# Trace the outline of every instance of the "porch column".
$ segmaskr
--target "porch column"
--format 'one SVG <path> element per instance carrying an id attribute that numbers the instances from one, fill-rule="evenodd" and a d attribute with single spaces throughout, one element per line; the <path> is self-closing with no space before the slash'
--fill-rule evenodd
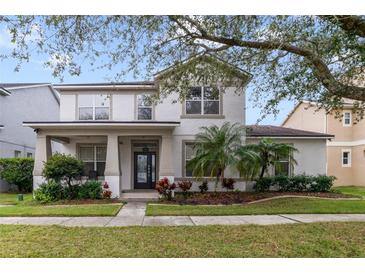
<path id="1" fill-rule="evenodd" d="M 120 195 L 121 190 L 120 183 L 120 179 L 119 156 L 119 148 L 118 135 L 116 134 L 110 134 L 107 138 L 107 144 L 106 163 L 104 175 L 105 175 L 105 180 L 108 184 L 112 192 L 112 196 L 113 198 L 121 196 Z"/>
<path id="2" fill-rule="evenodd" d="M 33 179 L 33 190 L 37 189 L 41 183 L 45 182 L 44 178 L 42 177 L 42 173 L 44 165 L 44 161 L 45 162 L 50 158 L 52 154 L 51 145 L 51 140 L 49 136 L 45 135 L 37 134 L 36 141 L 35 156 L 34 160 Z"/>
<path id="3" fill-rule="evenodd" d="M 162 136 L 161 149 L 160 155 L 159 174 L 159 178 L 167 177 L 169 179 L 170 183 L 174 181 L 174 176 L 175 174 L 173 165 L 174 163 L 172 155 L 172 135 L 164 135 Z"/>

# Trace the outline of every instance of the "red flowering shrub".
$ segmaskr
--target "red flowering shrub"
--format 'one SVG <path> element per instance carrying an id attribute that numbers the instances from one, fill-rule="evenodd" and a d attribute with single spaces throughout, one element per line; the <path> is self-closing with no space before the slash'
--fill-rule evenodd
<path id="1" fill-rule="evenodd" d="M 105 199 L 110 199 L 112 194 L 112 192 L 113 191 L 109 190 L 109 186 L 107 182 L 104 182 L 103 186 L 103 190 L 102 197 Z"/>
<path id="2" fill-rule="evenodd" d="M 192 182 L 190 181 L 182 181 L 178 182 L 178 185 L 180 189 L 181 189 L 184 196 L 186 198 L 188 194 L 188 192 L 192 186 Z"/>
<path id="3" fill-rule="evenodd" d="M 156 184 L 156 187 L 155 187 L 159 194 L 162 195 L 165 199 L 170 200 L 172 199 L 172 193 L 175 188 L 176 188 L 176 184 L 174 183 L 170 184 L 168 178 L 164 177 L 164 178 L 159 180 Z"/>

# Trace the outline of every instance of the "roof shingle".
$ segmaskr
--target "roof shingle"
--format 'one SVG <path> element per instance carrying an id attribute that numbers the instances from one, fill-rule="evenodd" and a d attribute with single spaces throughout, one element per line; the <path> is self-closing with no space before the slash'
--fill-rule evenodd
<path id="1" fill-rule="evenodd" d="M 246 126 L 247 130 L 247 136 L 250 137 L 294 137 L 317 138 L 333 138 L 334 136 L 335 135 L 321 133 L 317 132 L 307 131 L 303 130 L 284 127 L 280 126 L 262 125 L 248 125 L 250 126 Z"/>

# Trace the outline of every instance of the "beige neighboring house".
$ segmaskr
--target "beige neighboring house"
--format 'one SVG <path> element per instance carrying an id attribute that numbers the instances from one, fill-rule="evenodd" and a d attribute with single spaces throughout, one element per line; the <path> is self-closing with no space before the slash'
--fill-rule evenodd
<path id="1" fill-rule="evenodd" d="M 337 178 L 335 185 L 350 185 L 365 186 L 365 119 L 358 122 L 354 122 L 352 110 L 353 106 L 351 102 L 346 102 L 343 110 L 341 119 L 336 119 L 334 114 L 326 114 L 325 110 L 321 109 L 318 110 L 316 104 L 304 101 L 297 104 L 296 106 L 283 123 L 282 126 L 291 128 L 314 131 L 334 135 L 334 139 L 327 141 L 327 174 L 336 176 Z"/>

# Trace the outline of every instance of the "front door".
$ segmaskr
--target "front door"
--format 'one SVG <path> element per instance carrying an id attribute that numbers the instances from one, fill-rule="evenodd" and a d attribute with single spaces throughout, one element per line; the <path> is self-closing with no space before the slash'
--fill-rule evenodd
<path id="1" fill-rule="evenodd" d="M 156 181 L 156 152 L 134 152 L 134 189 L 154 189 Z"/>

